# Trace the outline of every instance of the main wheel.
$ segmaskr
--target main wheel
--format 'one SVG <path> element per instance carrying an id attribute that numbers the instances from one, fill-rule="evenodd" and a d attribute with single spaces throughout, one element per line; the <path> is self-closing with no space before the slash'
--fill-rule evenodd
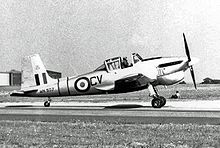
<path id="1" fill-rule="evenodd" d="M 157 97 L 160 99 L 162 103 L 161 102 L 161 107 L 163 107 L 166 103 L 166 99 L 162 96 Z"/>
<path id="2" fill-rule="evenodd" d="M 44 104 L 45 107 L 49 107 L 50 106 L 50 102 L 49 101 L 45 101 Z"/>
<path id="3" fill-rule="evenodd" d="M 162 103 L 164 103 L 160 100 L 161 99 L 155 98 L 151 101 L 152 107 L 157 108 L 161 108 L 162 107 Z"/>

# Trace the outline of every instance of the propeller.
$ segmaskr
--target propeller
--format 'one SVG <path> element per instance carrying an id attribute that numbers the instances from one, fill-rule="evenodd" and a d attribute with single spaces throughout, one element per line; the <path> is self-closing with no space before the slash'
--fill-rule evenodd
<path id="1" fill-rule="evenodd" d="M 184 43 L 185 47 L 185 51 L 188 59 L 188 64 L 191 60 L 190 54 L 189 50 L 185 35 L 183 32 Z M 190 69 L 190 71 L 193 82 L 195 89 L 197 89 L 195 78 L 194 69 L 193 71 L 193 67 L 191 64 Z"/>

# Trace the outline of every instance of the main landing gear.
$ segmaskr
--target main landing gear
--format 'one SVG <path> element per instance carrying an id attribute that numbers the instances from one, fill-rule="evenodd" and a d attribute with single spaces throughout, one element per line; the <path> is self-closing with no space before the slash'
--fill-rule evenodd
<path id="1" fill-rule="evenodd" d="M 159 108 L 163 107 L 166 103 L 166 99 L 162 96 L 159 96 L 159 95 L 155 87 L 153 87 L 150 83 L 148 87 L 148 88 L 150 92 L 150 96 L 154 98 L 153 99 L 151 102 L 152 107 L 155 108 Z"/>
<path id="2" fill-rule="evenodd" d="M 160 108 L 164 106 L 166 104 L 166 100 L 163 96 L 155 95 L 154 97 L 153 95 L 153 100 L 151 102 L 152 107 L 156 108 Z"/>
<path id="3" fill-rule="evenodd" d="M 46 107 L 50 107 L 50 102 L 52 101 L 50 97 L 48 97 L 48 100 L 44 102 L 44 106 Z"/>

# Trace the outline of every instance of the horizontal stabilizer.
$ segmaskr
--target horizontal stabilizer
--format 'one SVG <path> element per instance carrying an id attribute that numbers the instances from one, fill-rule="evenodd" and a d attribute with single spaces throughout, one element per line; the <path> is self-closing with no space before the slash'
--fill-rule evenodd
<path id="1" fill-rule="evenodd" d="M 19 91 L 14 92 L 10 93 L 10 96 L 24 96 L 30 93 L 37 92 L 38 90 L 39 89 L 35 89 L 33 90 Z"/>
<path id="2" fill-rule="evenodd" d="M 27 94 L 28 93 L 37 92 L 38 90 L 39 89 L 36 89 L 32 90 L 28 90 L 22 91 Z"/>
<path id="3" fill-rule="evenodd" d="M 24 96 L 24 92 L 13 92 L 9 94 L 11 95 L 9 96 Z"/>

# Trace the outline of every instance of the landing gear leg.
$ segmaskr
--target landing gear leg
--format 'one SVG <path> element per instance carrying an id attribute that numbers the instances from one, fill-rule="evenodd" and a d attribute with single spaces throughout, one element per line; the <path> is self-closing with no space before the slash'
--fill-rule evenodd
<path id="1" fill-rule="evenodd" d="M 44 106 L 46 107 L 50 107 L 50 102 L 52 101 L 50 97 L 48 97 L 48 100 L 44 102 Z"/>
<path id="2" fill-rule="evenodd" d="M 159 95 L 155 87 L 153 87 L 150 83 L 148 88 L 150 92 L 150 96 L 154 98 L 153 99 L 151 102 L 152 107 L 156 108 L 160 108 L 164 106 L 166 104 L 166 100 L 163 96 L 159 96 Z"/>

